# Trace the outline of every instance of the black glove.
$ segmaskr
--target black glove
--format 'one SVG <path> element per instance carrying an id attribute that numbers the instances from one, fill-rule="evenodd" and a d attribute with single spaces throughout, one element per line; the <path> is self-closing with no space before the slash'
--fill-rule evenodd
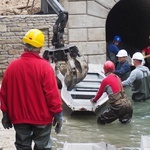
<path id="1" fill-rule="evenodd" d="M 57 134 L 60 133 L 62 125 L 62 111 L 61 113 L 55 114 L 54 115 L 53 126 L 55 126 L 55 131 Z"/>
<path id="2" fill-rule="evenodd" d="M 13 128 L 12 127 L 12 125 L 8 115 L 6 112 L 3 112 L 2 124 L 5 129 Z"/>

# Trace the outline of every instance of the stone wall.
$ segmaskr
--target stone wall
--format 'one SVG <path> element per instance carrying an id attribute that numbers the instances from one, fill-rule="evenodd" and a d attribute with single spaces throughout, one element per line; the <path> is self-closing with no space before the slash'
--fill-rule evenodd
<path id="1" fill-rule="evenodd" d="M 19 15 L 15 15 L 13 16 L 1 16 L 0 18 L 1 22 L 0 27 L 0 76 L 2 76 L 7 66 L 10 62 L 11 61 L 19 56 L 22 52 L 22 38 L 29 29 L 35 28 L 39 29 L 43 31 L 45 35 L 45 41 L 46 39 L 45 45 L 42 50 L 41 54 L 41 56 L 43 52 L 45 47 L 47 47 L 51 46 L 52 30 L 53 24 L 54 24 L 57 17 L 55 16 L 57 15 L 22 15 L 24 16 Z M 67 43 L 67 37 L 66 39 L 65 35 L 67 35 L 67 30 L 65 30 L 65 34 L 64 36 L 66 41 Z"/>

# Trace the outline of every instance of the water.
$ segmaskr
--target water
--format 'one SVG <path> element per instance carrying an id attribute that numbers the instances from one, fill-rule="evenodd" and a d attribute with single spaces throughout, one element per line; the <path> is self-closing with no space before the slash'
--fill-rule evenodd
<path id="1" fill-rule="evenodd" d="M 131 122 L 128 124 L 122 124 L 117 120 L 114 122 L 110 124 L 102 125 L 97 125 L 96 120 L 97 116 L 91 115 L 81 115 L 71 116 L 64 112 L 63 121 L 63 128 L 61 133 L 57 135 L 54 133 L 54 129 L 52 129 L 52 131 L 53 149 L 55 150 L 59 148 L 63 148 L 63 146 L 65 142 L 72 143 L 97 143 L 103 141 L 110 144 L 114 145 L 119 148 L 124 147 L 140 147 L 141 135 L 146 135 L 150 134 L 150 104 L 150 100 L 145 101 L 141 102 L 134 102 L 131 100 L 133 107 L 133 116 Z M 129 96 L 131 96 L 131 93 L 129 93 Z"/>

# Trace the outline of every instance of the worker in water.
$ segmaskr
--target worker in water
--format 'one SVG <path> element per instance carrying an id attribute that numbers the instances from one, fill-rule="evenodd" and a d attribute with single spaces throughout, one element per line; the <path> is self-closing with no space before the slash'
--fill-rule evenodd
<path id="1" fill-rule="evenodd" d="M 150 81 L 149 76 L 150 78 L 150 72 L 148 68 L 149 67 L 143 66 L 144 64 L 145 63 L 143 54 L 141 52 L 137 52 L 133 54 L 132 59 L 132 63 L 135 67 L 135 69 L 131 71 L 130 75 L 127 79 L 122 82 L 123 86 L 132 86 L 132 92 L 133 90 L 132 98 L 133 100 L 138 101 L 145 100 L 149 98 L 150 98 Z"/>
<path id="2" fill-rule="evenodd" d="M 106 61 L 103 68 L 106 76 L 107 77 L 102 80 L 101 85 L 95 97 L 91 99 L 91 102 L 96 103 L 105 91 L 108 94 L 110 106 L 97 118 L 97 123 L 100 124 L 110 123 L 118 119 L 122 123 L 127 123 L 131 121 L 133 111 L 131 103 L 128 99 L 123 89 L 123 87 L 120 78 L 116 75 L 114 74 L 115 68 L 115 67 L 114 63 L 110 61 Z"/>
<path id="3" fill-rule="evenodd" d="M 115 37 L 114 35 L 113 42 L 109 44 L 108 43 L 107 50 L 107 60 L 109 60 L 113 62 L 114 62 L 115 66 L 117 62 L 117 57 L 116 56 L 119 51 L 119 50 L 118 46 L 121 41 L 121 37 L 117 35 Z"/>
<path id="4" fill-rule="evenodd" d="M 129 62 L 127 60 L 128 54 L 126 50 L 122 49 L 123 50 L 120 50 L 116 56 L 118 57 L 118 61 L 117 65 L 115 69 L 115 72 L 114 73 L 120 77 L 122 81 L 126 79 L 127 79 L 127 78 L 130 74 L 131 68 Z"/>

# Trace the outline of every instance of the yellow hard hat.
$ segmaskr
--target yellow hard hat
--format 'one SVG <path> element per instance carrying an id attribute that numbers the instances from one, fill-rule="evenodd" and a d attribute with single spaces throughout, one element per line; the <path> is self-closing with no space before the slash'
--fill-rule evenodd
<path id="1" fill-rule="evenodd" d="M 22 38 L 23 43 L 32 45 L 33 46 L 37 48 L 39 48 L 43 46 L 44 44 L 44 34 L 42 33 L 43 32 L 38 29 L 32 29 L 28 31 L 23 38 L 23 40 Z"/>

